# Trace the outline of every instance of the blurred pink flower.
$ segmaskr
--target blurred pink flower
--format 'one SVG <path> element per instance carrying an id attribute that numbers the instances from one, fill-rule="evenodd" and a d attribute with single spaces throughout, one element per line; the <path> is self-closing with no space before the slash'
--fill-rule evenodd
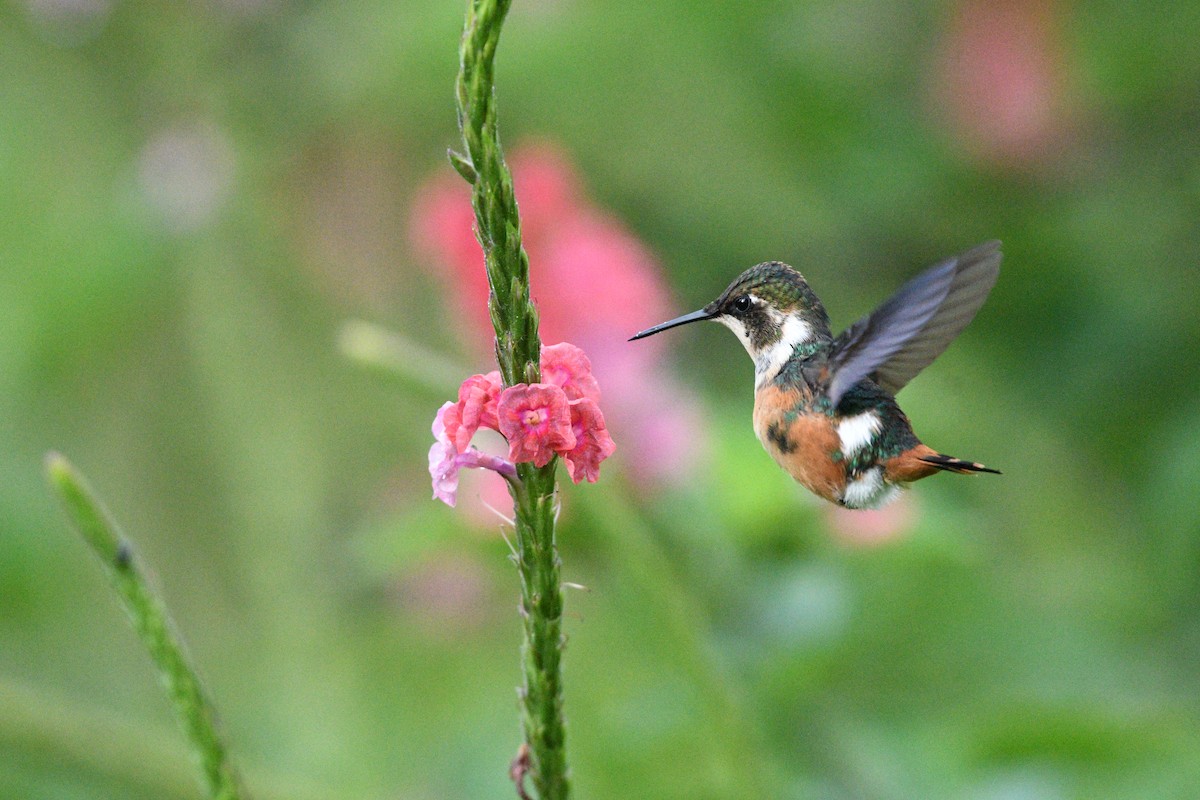
<path id="1" fill-rule="evenodd" d="M 562 454 L 574 484 L 585 479 L 589 482 L 594 482 L 599 478 L 599 464 L 615 452 L 615 445 L 606 428 L 603 416 L 596 402 L 586 396 L 570 402 L 571 425 L 576 443 L 572 449 Z"/>
<path id="2" fill-rule="evenodd" d="M 410 227 L 412 238 L 422 257 L 419 263 L 432 275 L 443 281 L 452 291 L 450 295 L 456 306 L 455 312 L 476 327 L 476 333 L 492 329 L 487 308 L 488 287 L 482 252 L 474 233 L 474 215 L 467 187 L 458 176 L 440 172 L 419 191 L 413 206 Z"/>
<path id="3" fill-rule="evenodd" d="M 557 386 L 539 383 L 535 384 L 519 384 L 506 389 L 500 399 L 498 409 L 500 431 L 508 441 L 510 449 L 509 458 L 514 462 L 531 462 L 538 467 L 544 466 L 560 451 L 570 451 L 577 445 L 571 425 L 571 415 L 566 394 Z"/>
<path id="4" fill-rule="evenodd" d="M 845 508 L 829 504 L 822 504 L 831 530 L 835 537 L 846 544 L 857 547 L 873 547 L 882 545 L 906 536 L 912 529 L 917 515 L 912 494 L 906 492 L 890 504 L 878 509 L 858 510 Z"/>
<path id="5" fill-rule="evenodd" d="M 616 219 L 587 200 L 579 178 L 564 152 L 552 145 L 540 143 L 515 148 L 509 158 L 521 215 L 523 241 L 530 258 L 531 286 L 538 306 L 543 340 L 567 340 L 587 351 L 594 374 L 604 384 L 607 428 L 630 445 L 623 450 L 636 487 L 645 487 L 668 482 L 686 483 L 702 465 L 706 442 L 700 410 L 694 396 L 669 373 L 664 357 L 667 339 L 650 339 L 632 346 L 625 341 L 631 333 L 675 312 L 658 264 L 646 247 Z M 489 342 L 492 334 L 486 303 L 488 292 L 482 254 L 473 232 L 474 219 L 466 183 L 445 169 L 419 192 L 412 216 L 411 232 L 430 272 L 445 282 L 458 316 L 474 324 L 469 340 Z M 565 361 L 548 365 L 545 382 L 558 383 L 557 370 Z M 645 397 L 671 397 L 671 403 L 646 404 Z M 589 390 L 577 383 L 584 397 Z"/>
<path id="6" fill-rule="evenodd" d="M 996 163 L 1021 165 L 1039 161 L 1051 153 L 1065 128 L 1063 48 L 1055 24 L 1055 3 L 1051 0 L 1010 0 L 1000 3 L 983 0 L 960 0 L 944 44 L 937 75 L 938 94 L 960 139 L 980 157 Z"/>
<path id="7" fill-rule="evenodd" d="M 478 553 L 463 553 L 442 549 L 431 557 L 403 564 L 389 584 L 390 595 L 400 613 L 427 636 L 442 639 L 451 639 L 486 627 L 503 604 L 499 600 L 499 592 L 491 573 L 482 562 Z"/>

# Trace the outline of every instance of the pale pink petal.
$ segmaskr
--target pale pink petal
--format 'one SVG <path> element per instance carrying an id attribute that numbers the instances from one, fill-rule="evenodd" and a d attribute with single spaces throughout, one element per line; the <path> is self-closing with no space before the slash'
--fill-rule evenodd
<path id="1" fill-rule="evenodd" d="M 432 481 L 433 497 L 444 502 L 451 507 L 455 507 L 458 481 L 457 451 L 446 435 L 445 417 L 457 405 L 448 401 L 438 410 L 432 425 L 432 431 L 436 440 L 431 447 L 428 455 L 429 469 Z"/>
<path id="2" fill-rule="evenodd" d="M 473 447 L 460 454 L 447 432 L 447 420 L 455 417 L 459 409 L 459 404 L 447 402 L 439 410 L 432 425 L 432 431 L 436 440 L 428 453 L 429 471 L 432 479 L 433 497 L 452 507 L 456 506 L 456 498 L 459 481 L 459 471 L 463 468 L 479 468 L 491 470 L 510 478 L 516 477 L 515 465 L 509 460 L 482 452 Z"/>
<path id="3" fill-rule="evenodd" d="M 454 408 L 456 404 L 452 402 L 448 401 L 441 406 L 436 414 L 431 427 L 431 431 L 438 442 L 449 442 L 447 431 L 445 418 L 450 409 Z"/>
<path id="4" fill-rule="evenodd" d="M 432 479 L 433 498 L 442 501 L 451 507 L 455 507 L 458 482 L 458 467 L 455 462 L 457 455 L 452 445 L 444 442 L 436 442 L 431 446 L 428 457 L 430 474 Z"/>
<path id="5" fill-rule="evenodd" d="M 447 403 L 444 413 L 438 413 L 443 429 L 443 436 L 458 452 L 465 448 L 476 429 L 464 427 L 462 415 L 463 410 L 460 403 Z M 461 449 L 458 445 L 459 438 L 465 435 L 465 442 Z"/>

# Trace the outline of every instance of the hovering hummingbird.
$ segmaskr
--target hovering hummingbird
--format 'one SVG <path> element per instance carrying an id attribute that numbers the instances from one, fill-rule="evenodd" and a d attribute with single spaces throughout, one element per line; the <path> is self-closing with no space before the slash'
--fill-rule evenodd
<path id="1" fill-rule="evenodd" d="M 999 471 L 939 453 L 921 442 L 893 396 L 936 358 L 975 316 L 997 279 L 1001 260 L 1000 241 L 991 241 L 935 265 L 909 281 L 889 299 L 834 338 L 823 305 L 798 270 L 780 262 L 762 262 L 739 275 L 718 298 L 704 308 L 636 333 L 630 342 L 693 321 L 716 320 L 734 331 L 755 363 L 754 431 L 766 450 L 797 481 L 822 498 L 852 509 L 878 508 L 896 497 L 902 485 L 944 470 L 963 474 Z"/>

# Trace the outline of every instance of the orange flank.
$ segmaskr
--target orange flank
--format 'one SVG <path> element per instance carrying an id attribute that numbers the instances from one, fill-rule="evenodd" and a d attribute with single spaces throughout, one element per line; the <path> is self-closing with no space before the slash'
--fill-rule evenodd
<path id="1" fill-rule="evenodd" d="M 776 385 L 768 385 L 756 392 L 754 412 L 754 427 L 757 437 L 776 462 L 798 482 L 818 496 L 835 503 L 839 503 L 848 481 L 843 464 L 833 460 L 841 444 L 832 418 L 825 414 L 797 412 L 808 405 L 806 396 L 796 387 L 782 388 Z"/>

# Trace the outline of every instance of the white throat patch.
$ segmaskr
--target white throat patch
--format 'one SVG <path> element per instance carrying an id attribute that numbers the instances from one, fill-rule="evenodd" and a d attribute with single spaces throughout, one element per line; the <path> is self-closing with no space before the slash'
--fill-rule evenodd
<path id="1" fill-rule="evenodd" d="M 810 341 L 813 337 L 812 327 L 796 312 L 784 316 L 772 311 L 774 322 L 781 322 L 781 338 L 775 343 L 756 354 L 750 353 L 755 358 L 756 370 L 756 389 L 774 378 L 791 357 L 797 345 Z"/>
<path id="2" fill-rule="evenodd" d="M 759 351 L 755 350 L 751 339 L 744 323 L 740 320 L 728 315 L 721 315 L 715 319 L 735 333 L 755 363 L 756 381 L 755 385 L 757 389 L 776 376 L 782 367 L 791 357 L 796 346 L 812 340 L 813 332 L 811 325 L 795 312 L 785 315 L 775 309 L 768 309 L 772 322 L 780 327 L 781 337 L 777 342 Z"/>
<path id="3" fill-rule="evenodd" d="M 754 355 L 752 344 L 747 331 L 743 323 L 739 320 L 727 315 L 716 316 L 716 320 L 731 330 L 741 342 L 752 358 Z"/>

